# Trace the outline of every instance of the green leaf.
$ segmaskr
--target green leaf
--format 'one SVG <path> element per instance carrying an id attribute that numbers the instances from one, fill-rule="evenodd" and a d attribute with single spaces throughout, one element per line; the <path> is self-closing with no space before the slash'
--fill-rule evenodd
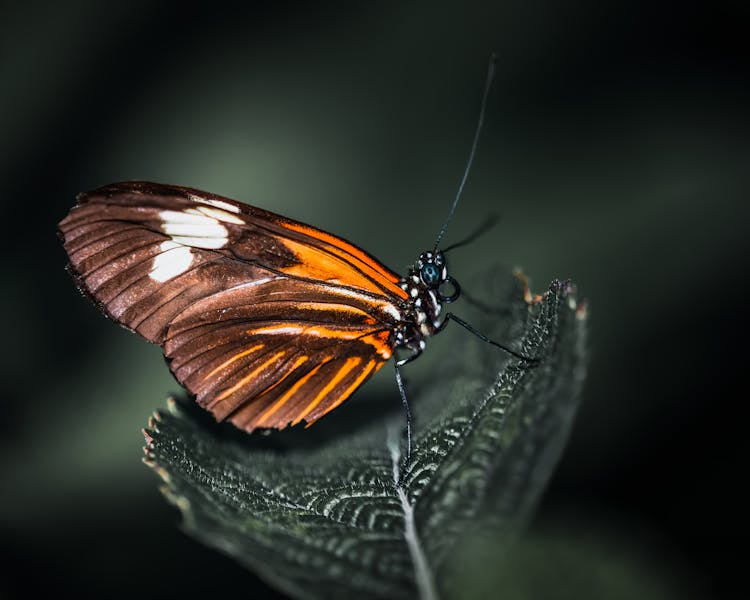
<path id="1" fill-rule="evenodd" d="M 453 553 L 468 539 L 488 535 L 506 547 L 530 514 L 568 436 L 583 379 L 585 307 L 577 302 L 571 284 L 554 281 L 545 295 L 527 304 L 519 277 L 485 275 L 481 297 L 504 310 L 476 310 L 470 322 L 492 338 L 512 345 L 525 355 L 541 359 L 534 366 L 510 356 L 451 324 L 450 349 L 407 384 L 415 425 L 412 461 L 407 465 L 402 453 L 404 419 L 396 390 L 380 403 L 378 413 L 364 416 L 354 399 L 312 428 L 264 436 L 239 434 L 212 423 L 190 406 L 170 401 L 168 410 L 155 415 L 146 431 L 146 461 L 164 478 L 163 492 L 182 512 L 187 533 L 228 554 L 289 595 L 302 598 L 358 597 L 423 598 L 461 596 Z M 338 429 L 325 428 L 327 420 Z"/>

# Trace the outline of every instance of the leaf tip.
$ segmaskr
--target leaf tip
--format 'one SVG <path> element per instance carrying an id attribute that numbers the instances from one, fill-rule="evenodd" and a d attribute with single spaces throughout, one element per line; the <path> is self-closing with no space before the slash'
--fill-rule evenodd
<path id="1" fill-rule="evenodd" d="M 174 396 L 168 397 L 166 402 L 167 406 L 167 409 L 171 414 L 176 415 L 179 413 L 179 408 L 176 400 Z M 154 415 L 161 417 L 158 412 Z"/>
<path id="2" fill-rule="evenodd" d="M 584 321 L 588 316 L 588 304 L 585 299 L 579 302 L 575 308 L 576 312 L 576 319 L 579 321 Z"/>
<path id="3" fill-rule="evenodd" d="M 543 295 L 537 294 L 532 294 L 528 277 L 524 274 L 520 268 L 516 268 L 513 270 L 513 274 L 518 280 L 522 287 L 522 292 L 523 300 L 529 305 L 538 304 L 543 299 Z"/>
<path id="4" fill-rule="evenodd" d="M 188 516 L 190 509 L 190 501 L 184 496 L 174 493 L 169 484 L 167 483 L 159 487 L 159 489 L 163 496 L 172 504 L 178 508 L 185 517 Z"/>
<path id="5" fill-rule="evenodd" d="M 144 448 L 144 451 L 151 450 L 153 447 L 154 439 L 152 434 L 154 433 L 153 428 L 143 428 L 141 431 L 144 437 L 146 445 Z"/>

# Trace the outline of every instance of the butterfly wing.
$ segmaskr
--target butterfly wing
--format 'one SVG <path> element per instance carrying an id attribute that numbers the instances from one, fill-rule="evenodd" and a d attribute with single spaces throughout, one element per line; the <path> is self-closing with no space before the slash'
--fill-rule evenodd
<path id="1" fill-rule="evenodd" d="M 78 287 L 110 318 L 162 346 L 175 376 L 217 419 L 227 419 L 249 431 L 256 427 L 281 427 L 304 420 L 312 422 L 342 402 L 392 355 L 392 330 L 400 318 L 399 304 L 407 295 L 398 285 L 398 276 L 356 246 L 322 231 L 263 210 L 194 189 L 141 182 L 115 184 L 78 196 L 78 204 L 60 224 L 60 231 Z"/>
<path id="2" fill-rule="evenodd" d="M 374 320 L 368 313 L 307 282 L 279 279 L 259 286 L 248 285 L 212 295 L 183 311 L 169 328 L 164 350 L 174 374 L 197 396 L 197 401 L 220 419 L 228 418 L 239 427 L 251 430 L 256 427 L 282 427 L 291 421 L 295 424 L 304 418 L 310 423 L 341 403 L 391 356 L 390 330 Z"/>

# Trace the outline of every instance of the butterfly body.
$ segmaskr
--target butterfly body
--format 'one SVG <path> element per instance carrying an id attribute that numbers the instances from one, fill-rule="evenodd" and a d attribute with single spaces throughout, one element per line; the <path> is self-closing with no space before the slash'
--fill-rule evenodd
<path id="1" fill-rule="evenodd" d="M 78 204 L 60 224 L 60 232 L 77 286 L 110 318 L 162 347 L 173 375 L 219 420 L 229 420 L 242 429 L 281 428 L 304 421 L 313 422 L 343 402 L 401 348 L 419 356 L 427 338 L 442 330 L 441 305 L 457 298 L 459 287 L 449 275 L 441 252 L 425 252 L 403 278 L 353 244 L 315 228 L 230 199 L 189 188 L 145 182 L 123 182 L 78 195 Z M 444 297 L 439 290 L 447 282 L 454 286 L 454 295 Z"/>

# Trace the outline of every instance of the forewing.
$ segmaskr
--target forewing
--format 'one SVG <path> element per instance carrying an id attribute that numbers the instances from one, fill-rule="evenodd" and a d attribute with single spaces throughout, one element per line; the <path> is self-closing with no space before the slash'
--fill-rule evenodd
<path id="1" fill-rule="evenodd" d="M 124 182 L 79 195 L 77 205 L 58 227 L 70 260 L 70 267 L 79 287 L 111 318 L 146 337 L 149 341 L 162 344 L 167 326 L 176 315 L 198 300 L 247 282 L 270 281 L 282 278 L 313 281 L 369 301 L 374 311 L 384 312 L 384 319 L 396 319 L 392 301 L 404 298 L 406 293 L 395 283 L 396 275 L 363 251 L 342 240 L 337 247 L 334 236 L 269 212 L 215 195 L 188 188 L 143 182 Z"/>

